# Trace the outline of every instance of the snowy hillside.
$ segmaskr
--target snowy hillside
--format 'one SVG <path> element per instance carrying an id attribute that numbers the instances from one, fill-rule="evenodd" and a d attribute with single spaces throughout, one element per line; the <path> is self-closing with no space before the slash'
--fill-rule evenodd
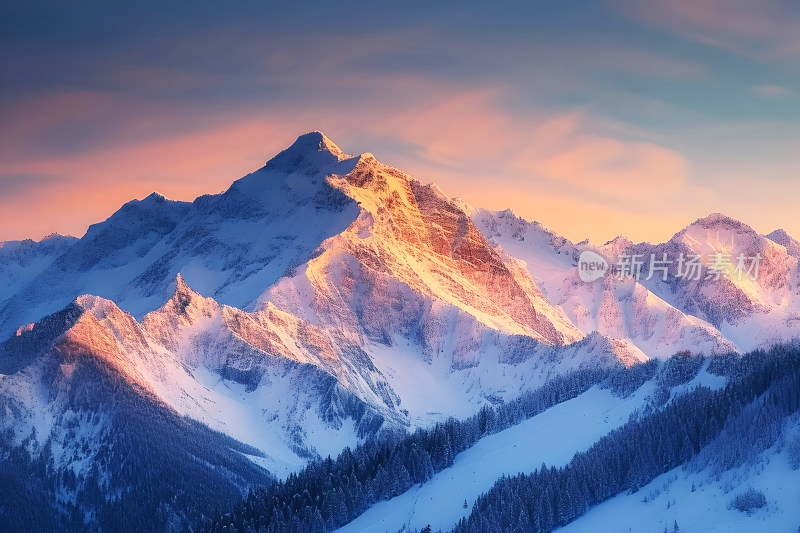
<path id="1" fill-rule="evenodd" d="M 449 530 L 463 517 L 468 515 L 470 507 L 477 497 L 488 490 L 500 476 L 536 470 L 543 463 L 559 466 L 567 463 L 577 451 L 587 448 L 602 436 L 627 421 L 630 415 L 643 404 L 650 387 L 628 398 L 617 398 L 611 391 L 594 388 L 571 400 L 562 403 L 516 426 L 482 439 L 468 450 L 455 457 L 453 466 L 438 473 L 425 483 L 414 487 L 400 496 L 375 505 L 362 515 L 338 531 L 342 533 L 382 531 L 419 530 L 429 524 L 436 530 Z"/>
<path id="2" fill-rule="evenodd" d="M 673 531 L 677 522 L 680 533 L 774 531 L 795 532 L 800 519 L 800 507 L 796 504 L 800 496 L 800 472 L 797 467 L 796 444 L 791 448 L 783 443 L 777 444 L 754 459 L 754 464 L 745 465 L 719 475 L 712 474 L 709 469 L 696 472 L 681 467 L 660 476 L 636 493 L 620 495 L 591 510 L 585 515 L 562 529 L 565 533 L 594 532 L 601 522 L 606 532 L 625 532 L 640 525 L 646 525 L 651 531 Z M 796 418 L 785 430 L 791 438 L 797 438 L 798 426 Z"/>

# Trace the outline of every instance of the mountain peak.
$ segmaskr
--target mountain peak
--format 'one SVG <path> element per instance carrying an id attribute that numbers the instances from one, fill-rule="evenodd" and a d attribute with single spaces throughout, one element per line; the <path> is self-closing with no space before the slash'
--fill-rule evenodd
<path id="1" fill-rule="evenodd" d="M 70 238 L 70 236 L 61 235 L 61 234 L 57 232 L 53 232 L 43 237 L 39 242 L 41 242 L 51 240 L 56 240 L 61 239 Z"/>
<path id="2" fill-rule="evenodd" d="M 140 200 L 136 199 L 132 200 L 122 207 L 139 212 L 144 212 L 146 213 L 160 211 L 168 208 L 169 204 L 174 203 L 158 192 L 154 191 Z"/>
<path id="3" fill-rule="evenodd" d="M 160 309 L 145 317 L 145 322 L 160 314 L 174 315 L 175 314 L 187 317 L 192 316 L 193 320 L 201 316 L 209 316 L 220 307 L 212 298 L 206 298 L 194 290 L 187 284 L 182 275 L 178 272 L 173 283 L 174 287 L 174 291 L 169 299 Z"/>
<path id="4" fill-rule="evenodd" d="M 116 304 L 112 301 L 93 294 L 85 294 L 78 297 L 72 302 L 85 311 L 90 312 L 99 318 L 105 315 L 105 313 L 109 310 L 117 309 Z"/>
<path id="5" fill-rule="evenodd" d="M 604 244 L 600 249 L 605 253 L 612 255 L 621 255 L 628 247 L 635 245 L 629 238 L 624 235 L 618 235 L 618 236 Z"/>
<path id="6" fill-rule="evenodd" d="M 756 235 L 756 232 L 748 225 L 738 220 L 721 213 L 713 213 L 705 217 L 696 220 L 680 231 L 673 236 L 670 242 L 686 241 L 688 239 L 693 242 L 699 242 L 708 240 L 702 235 L 706 235 L 710 232 L 738 234 L 751 234 Z"/>
<path id="7" fill-rule="evenodd" d="M 630 240 L 626 235 L 620 234 L 611 240 L 605 243 L 603 246 L 628 246 L 634 244 L 632 240 Z"/>
<path id="8" fill-rule="evenodd" d="M 167 200 L 167 198 L 162 194 L 156 191 L 153 191 L 152 193 L 142 200 L 142 202 L 163 202 Z"/>
<path id="9" fill-rule="evenodd" d="M 342 159 L 352 157 L 347 154 L 329 138 L 323 133 L 319 131 L 313 131 L 299 136 L 289 149 L 306 149 L 310 148 L 320 152 L 328 152 Z"/>
<path id="10" fill-rule="evenodd" d="M 786 244 L 784 243 L 797 242 L 797 239 L 796 239 L 783 229 L 777 229 L 772 232 L 766 235 L 766 237 L 775 242 L 782 245 L 786 246 Z"/>
<path id="11" fill-rule="evenodd" d="M 800 242 L 783 229 L 778 229 L 766 235 L 768 239 L 784 247 L 790 255 L 800 258 Z"/>
<path id="12" fill-rule="evenodd" d="M 185 281 L 182 275 L 178 273 L 174 281 L 175 289 L 173 293 L 172 300 L 183 302 L 188 302 L 195 297 L 201 296 L 189 286 Z"/>
<path id="13" fill-rule="evenodd" d="M 323 133 L 318 131 L 313 131 L 299 136 L 291 146 L 281 152 L 267 163 L 266 168 L 287 171 L 299 171 L 309 173 L 314 173 L 328 165 L 334 164 L 353 157 L 346 153 Z"/>
<path id="14" fill-rule="evenodd" d="M 722 227 L 732 229 L 750 229 L 750 227 L 738 220 L 721 213 L 713 213 L 705 217 L 701 218 L 690 224 L 690 227 L 701 227 L 705 229 L 716 228 Z"/>

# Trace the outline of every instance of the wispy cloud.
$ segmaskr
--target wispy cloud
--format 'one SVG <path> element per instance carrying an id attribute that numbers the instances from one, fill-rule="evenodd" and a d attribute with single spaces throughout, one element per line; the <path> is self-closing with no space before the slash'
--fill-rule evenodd
<path id="1" fill-rule="evenodd" d="M 65 177 L 50 174 L 30 173 L 14 173 L 12 174 L 0 174 L 0 195 L 7 196 L 13 196 L 26 193 L 43 187 L 65 181 Z"/>
<path id="2" fill-rule="evenodd" d="M 577 9 L 520 2 L 502 11 L 477 1 L 457 16 L 441 6 L 392 5 L 365 13 L 343 5 L 322 5 L 301 17 L 290 3 L 222 11 L 201 0 L 191 14 L 169 5 L 154 18 L 136 9 L 125 21 L 111 4 L 89 9 L 57 6 L 35 16 L 49 20 L 47 36 L 14 18 L 18 31 L 0 34 L 0 45 L 13 52 L 0 57 L 4 77 L 0 89 L 0 174 L 32 177 L 8 181 L 8 194 L 0 194 L 0 238 L 35 236 L 55 231 L 78 233 L 128 200 L 156 190 L 179 200 L 221 190 L 309 129 L 322 129 L 349 151 L 373 151 L 380 158 L 469 201 L 498 208 L 512 207 L 527 218 L 538 219 L 571 237 L 605 239 L 626 219 L 637 221 L 630 237 L 653 238 L 688 220 L 733 204 L 737 193 L 723 183 L 725 176 L 743 182 L 748 157 L 760 147 L 772 153 L 793 137 L 773 127 L 777 121 L 797 130 L 791 121 L 800 114 L 792 76 L 768 63 L 792 62 L 796 10 L 790 4 L 768 0 L 759 8 L 745 2 L 622 2 L 616 12 L 586 1 Z M 790 150 L 773 157 L 774 173 L 793 170 Z M 574 215 L 575 209 L 595 216 L 591 225 Z M 746 125 L 763 117 L 758 135 Z M 701 49 L 674 36 L 714 46 Z M 773 204 L 781 204 L 784 195 L 774 193 Z M 32 176 L 62 176 L 50 181 Z"/>
<path id="3" fill-rule="evenodd" d="M 768 84 L 764 84 L 753 87 L 753 91 L 758 94 L 762 96 L 769 97 L 785 97 L 793 94 L 794 91 L 787 87 L 780 85 Z"/>
<path id="4" fill-rule="evenodd" d="M 669 1 L 649 0 L 619 0 L 613 4 L 624 13 L 640 21 L 694 41 L 759 60 L 783 60 L 796 61 L 800 47 L 800 33 L 796 30 L 800 25 L 800 6 L 792 0 L 762 0 L 755 2 L 747 0 L 673 0 Z"/>
<path id="5" fill-rule="evenodd" d="M 92 141 L 65 153 L 42 151 L 0 163 L 0 172 L 30 175 L 58 175 L 66 177 L 45 190 L 31 188 L 23 204 L 45 215 L 32 222 L 38 235 L 56 230 L 80 234 L 88 224 L 105 217 L 130 197 L 143 197 L 154 189 L 176 199 L 191 199 L 200 194 L 222 190 L 234 179 L 256 168 L 292 141 L 292 136 L 313 129 L 323 129 L 346 149 L 377 152 L 378 157 L 428 181 L 436 181 L 452 194 L 479 204 L 487 187 L 505 191 L 505 207 L 515 205 L 520 213 L 531 218 L 544 214 L 549 223 L 566 231 L 579 231 L 573 220 L 550 210 L 536 212 L 518 204 L 519 190 L 536 191 L 561 203 L 570 200 L 621 205 L 625 201 L 659 195 L 687 193 L 685 161 L 675 152 L 651 143 L 623 140 L 594 132 L 585 109 L 563 112 L 521 111 L 508 107 L 509 89 L 502 86 L 471 90 L 416 77 L 388 76 L 367 81 L 383 98 L 341 104 L 333 108 L 319 103 L 303 107 L 284 108 L 279 104 L 246 115 L 235 109 L 226 118 L 219 114 L 213 124 L 191 123 L 191 127 L 154 137 L 132 138 L 130 132 L 150 120 L 134 112 L 115 115 L 117 122 L 99 149 Z M 25 217 L 25 212 L 0 198 L 0 227 L 10 228 L 15 217 Z M 54 118 L 32 120 L 26 139 L 36 138 L 54 127 Z M 152 120 L 181 122 L 188 110 L 175 108 L 167 115 Z M 64 110 L 58 119 L 70 124 L 74 118 Z M 85 112 L 82 105 L 71 107 L 76 115 Z M 384 99 L 394 97 L 395 106 L 386 106 Z M 73 213 L 69 219 L 63 218 L 67 209 Z M 417 98 L 403 97 L 411 91 Z"/>

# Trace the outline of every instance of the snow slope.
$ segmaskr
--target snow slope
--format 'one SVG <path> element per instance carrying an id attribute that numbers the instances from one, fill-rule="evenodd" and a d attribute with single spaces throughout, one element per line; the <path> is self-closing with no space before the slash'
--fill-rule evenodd
<path id="1" fill-rule="evenodd" d="M 392 346 L 369 342 L 362 349 L 334 327 L 311 324 L 270 305 L 251 313 L 223 305 L 192 290 L 180 275 L 174 280 L 174 296 L 140 322 L 109 300 L 84 294 L 56 315 L 48 316 L 14 336 L 0 348 L 0 401 L 12 401 L 15 406 L 5 420 L 6 427 L 13 428 L 15 443 L 20 443 L 35 430 L 41 443 L 53 435 L 53 407 L 45 394 L 34 393 L 45 379 L 41 369 L 52 352 L 68 347 L 67 351 L 88 354 L 109 366 L 130 383 L 176 411 L 261 451 L 255 462 L 281 477 L 298 470 L 311 458 L 337 454 L 346 446 L 352 447 L 383 429 L 425 426 L 452 415 L 468 416 L 484 405 L 513 398 L 558 373 L 578 368 L 620 365 L 616 350 L 601 337 L 593 336 L 568 347 L 542 346 L 531 339 L 486 331 L 478 363 L 453 371 L 447 359 L 426 362 L 406 340 L 400 339 Z M 69 363 L 60 372 L 71 375 Z M 428 373 L 428 387 L 419 387 Z"/>
<path id="2" fill-rule="evenodd" d="M 48 267 L 71 246 L 78 240 L 74 237 L 52 234 L 37 242 L 30 240 L 0 242 L 0 301 L 4 301 Z"/>
<path id="3" fill-rule="evenodd" d="M 707 470 L 696 472 L 680 467 L 660 476 L 634 494 L 622 494 L 592 508 L 588 512 L 560 530 L 566 533 L 596 532 L 601 523 L 603 531 L 611 533 L 647 530 L 657 532 L 666 529 L 672 533 L 676 520 L 682 533 L 774 531 L 795 532 L 800 524 L 800 471 L 791 465 L 789 447 L 776 445 L 761 454 L 757 466 L 747 465 L 725 472 L 720 476 L 713 475 Z M 760 491 L 766 496 L 767 506 L 748 514 L 731 507 L 735 496 L 751 488 Z M 800 425 L 795 417 L 785 432 L 796 439 Z"/>
<path id="4" fill-rule="evenodd" d="M 575 398 L 557 405 L 518 425 L 480 440 L 471 448 L 455 457 L 454 465 L 438 473 L 430 480 L 391 500 L 378 503 L 354 521 L 337 531 L 341 533 L 372 532 L 418 530 L 430 524 L 433 530 L 452 528 L 461 517 L 468 515 L 476 498 L 490 489 L 500 476 L 534 471 L 544 463 L 551 467 L 568 463 L 576 452 L 586 449 L 604 435 L 625 423 L 633 412 L 643 404 L 652 390 L 651 385 L 645 385 L 633 395 L 624 399 L 596 386 Z M 462 506 L 466 499 L 468 508 Z"/>

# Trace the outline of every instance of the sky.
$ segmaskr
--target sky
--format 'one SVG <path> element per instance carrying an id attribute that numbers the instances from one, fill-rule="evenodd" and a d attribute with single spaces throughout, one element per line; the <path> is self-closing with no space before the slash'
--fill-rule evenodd
<path id="1" fill-rule="evenodd" d="M 800 238 L 800 148 L 800 3 L 774 0 L 623 0 L 580 2 L 238 2 L 10 1 L 0 4 L 0 240 L 39 238 L 54 232 L 82 236 L 90 224 L 104 220 L 127 201 L 156 191 L 180 201 L 226 189 L 232 181 L 258 168 L 305 131 L 321 130 L 348 153 L 373 152 L 377 158 L 472 204 L 493 209 L 510 209 L 575 241 L 606 242 L 621 233 L 636 241 L 662 242 L 695 219 L 717 211 L 738 218 L 764 234 L 780 227 Z"/>

